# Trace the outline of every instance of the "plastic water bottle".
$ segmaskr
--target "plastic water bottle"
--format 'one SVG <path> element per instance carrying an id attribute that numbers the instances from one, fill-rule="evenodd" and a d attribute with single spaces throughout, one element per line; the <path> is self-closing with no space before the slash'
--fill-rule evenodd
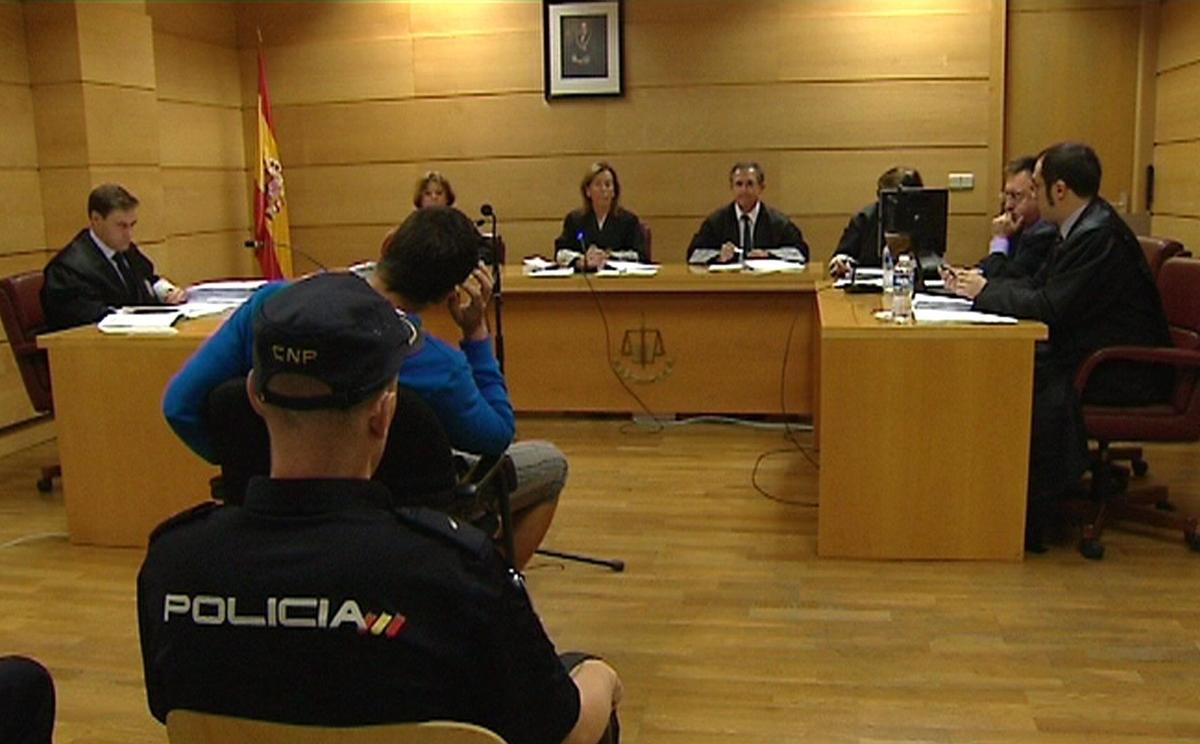
<path id="1" fill-rule="evenodd" d="M 885 245 L 882 250 L 881 261 L 882 277 L 883 299 L 882 308 L 888 310 L 892 308 L 893 284 L 893 260 L 889 248 Z"/>
<path id="2" fill-rule="evenodd" d="M 893 270 L 892 318 L 895 323 L 911 323 L 913 310 L 912 308 L 915 284 L 915 262 L 911 254 L 906 253 L 901 255 Z"/>

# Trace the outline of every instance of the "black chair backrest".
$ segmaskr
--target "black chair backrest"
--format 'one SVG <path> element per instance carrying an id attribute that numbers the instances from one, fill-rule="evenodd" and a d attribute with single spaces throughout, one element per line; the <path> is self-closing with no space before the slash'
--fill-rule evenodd
<path id="1" fill-rule="evenodd" d="M 425 506 L 447 510 L 454 501 L 457 471 L 449 440 L 435 414 L 420 396 L 411 390 L 401 387 L 398 393 L 397 412 L 393 420 L 385 450 L 373 479 L 387 485 L 399 505 Z M 245 378 L 237 377 L 224 382 L 210 393 L 205 405 L 205 422 L 213 443 L 221 473 L 218 486 L 214 483 L 214 497 L 233 504 L 243 503 L 246 486 L 252 476 L 268 476 L 270 468 L 270 445 L 266 425 L 251 406 L 245 390 Z"/>

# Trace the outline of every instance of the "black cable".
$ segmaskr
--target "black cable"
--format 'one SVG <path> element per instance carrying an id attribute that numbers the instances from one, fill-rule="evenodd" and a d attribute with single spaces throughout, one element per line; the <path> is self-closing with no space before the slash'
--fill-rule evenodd
<path id="1" fill-rule="evenodd" d="M 819 465 L 810 452 L 797 438 L 797 434 L 791 427 L 786 405 L 786 375 L 790 352 L 790 348 L 796 325 L 803 309 L 803 305 L 798 305 L 796 312 L 793 316 L 786 338 L 780 377 L 780 405 L 784 427 L 784 440 L 790 442 L 794 448 L 778 449 L 766 451 L 760 454 L 756 460 L 751 472 L 751 484 L 760 495 L 772 501 L 784 504 L 808 507 L 819 506 L 816 502 L 787 500 L 773 495 L 758 485 L 757 475 L 762 462 L 769 456 L 799 451 L 815 470 L 819 471 Z"/>
<path id="2" fill-rule="evenodd" d="M 638 431 L 648 434 L 661 434 L 665 428 L 656 415 L 642 399 L 617 372 L 611 361 L 611 336 L 610 327 L 597 292 L 586 269 L 586 258 L 580 258 L 581 272 L 588 287 L 590 295 L 595 303 L 603 324 L 605 339 L 604 358 L 606 366 L 626 392 L 633 398 L 650 419 L 654 422 L 654 426 L 647 431 Z M 629 433 L 628 426 L 633 422 L 627 422 L 618 428 L 621 433 Z"/>

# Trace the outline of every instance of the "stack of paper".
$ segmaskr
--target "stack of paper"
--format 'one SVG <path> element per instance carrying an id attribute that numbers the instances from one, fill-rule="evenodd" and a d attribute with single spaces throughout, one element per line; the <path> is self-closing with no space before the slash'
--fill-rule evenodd
<path id="1" fill-rule="evenodd" d="M 127 307 L 105 316 L 98 325 L 100 331 L 106 333 L 150 333 L 171 334 L 177 331 L 172 327 L 184 315 L 178 308 L 170 307 L 150 306 L 152 307 Z"/>
<path id="2" fill-rule="evenodd" d="M 251 279 L 247 280 L 232 280 L 205 282 L 198 283 L 188 288 L 188 301 L 199 303 L 210 303 L 239 304 L 247 299 L 260 287 L 267 282 L 262 279 Z"/>
<path id="3" fill-rule="evenodd" d="M 655 276 L 659 270 L 658 265 L 644 263 L 633 261 L 624 261 L 609 259 L 596 275 L 605 277 L 618 276 Z"/>
<path id="4" fill-rule="evenodd" d="M 746 259 L 744 263 L 747 270 L 757 273 L 802 272 L 806 267 L 804 263 L 791 260 L 787 260 L 775 258 L 766 258 L 764 259 Z"/>

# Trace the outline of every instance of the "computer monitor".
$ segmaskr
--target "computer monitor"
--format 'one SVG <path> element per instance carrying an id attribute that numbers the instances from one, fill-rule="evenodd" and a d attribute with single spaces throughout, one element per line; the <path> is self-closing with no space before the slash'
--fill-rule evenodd
<path id="1" fill-rule="evenodd" d="M 915 188 L 902 187 L 881 190 L 879 194 L 879 227 L 876 249 L 881 257 L 884 244 L 884 234 L 893 232 L 909 234 L 918 264 L 924 272 L 931 272 L 935 275 L 945 253 L 947 240 L 948 190 L 943 188 Z"/>

